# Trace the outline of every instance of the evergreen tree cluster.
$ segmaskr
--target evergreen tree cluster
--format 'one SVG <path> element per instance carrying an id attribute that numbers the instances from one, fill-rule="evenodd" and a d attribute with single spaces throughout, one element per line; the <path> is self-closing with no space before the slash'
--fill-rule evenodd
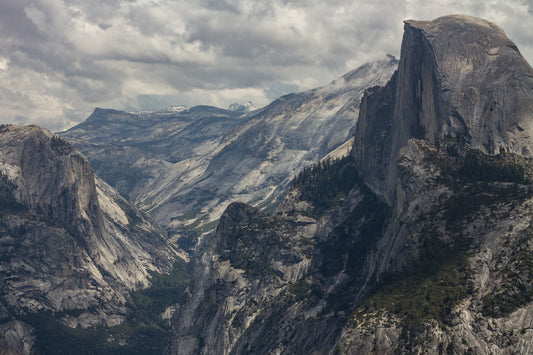
<path id="1" fill-rule="evenodd" d="M 351 155 L 346 157 L 338 159 L 330 159 L 324 160 L 310 167 L 304 169 L 293 181 L 292 186 L 300 191 L 302 198 L 312 203 L 316 209 L 318 214 L 334 206 L 360 181 L 353 157 Z"/>
<path id="2" fill-rule="evenodd" d="M 522 165 L 517 163 L 515 159 L 505 159 L 505 157 L 485 155 L 478 151 L 469 150 L 467 151 L 458 171 L 459 178 L 472 181 L 484 181 L 505 182 L 524 183 L 526 182 L 525 171 Z"/>
<path id="3" fill-rule="evenodd" d="M 8 179 L 8 178 L 5 174 L 0 174 L 0 213 L 9 212 L 13 212 L 20 211 L 24 209 L 24 207 L 21 203 L 17 201 L 14 194 L 16 189 L 16 185 Z"/>
<path id="4" fill-rule="evenodd" d="M 526 184 L 530 183 L 531 160 L 513 153 L 501 153 L 497 155 L 488 155 L 476 149 L 470 149 L 456 144 L 446 147 L 446 153 L 451 159 L 445 161 L 441 159 L 437 159 L 444 176 L 462 180 L 466 182 L 509 182 L 513 183 Z"/>

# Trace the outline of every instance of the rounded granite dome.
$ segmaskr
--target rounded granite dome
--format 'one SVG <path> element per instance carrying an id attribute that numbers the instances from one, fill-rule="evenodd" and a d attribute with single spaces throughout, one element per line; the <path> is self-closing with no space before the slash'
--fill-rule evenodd
<path id="1" fill-rule="evenodd" d="M 384 88 L 369 90 L 363 99 L 354 144 L 354 156 L 375 188 L 391 198 L 395 190 L 397 157 L 410 139 L 424 139 L 437 146 L 445 146 L 448 142 L 462 141 L 470 148 L 477 149 L 486 154 L 497 154 L 501 152 L 512 152 L 527 156 L 533 156 L 533 70 L 501 28 L 491 22 L 469 16 L 451 15 L 431 21 L 405 21 L 400 61 L 398 71 Z"/>
<path id="2" fill-rule="evenodd" d="M 419 21 L 411 20 L 405 21 L 406 27 L 410 27 L 422 31 L 424 35 L 434 48 L 436 57 L 439 62 L 446 61 L 450 56 L 453 58 L 460 58 L 476 64 L 481 64 L 485 61 L 481 59 L 486 56 L 495 56 L 503 53 L 502 51 L 510 50 L 523 61 L 517 47 L 506 35 L 502 28 L 491 22 L 481 19 L 464 15 L 450 15 L 438 18 L 432 21 Z"/>
<path id="3" fill-rule="evenodd" d="M 424 55 L 429 60 L 428 65 L 435 74 L 435 92 L 440 97 L 442 113 L 439 125 L 434 133 L 443 136 L 455 130 L 460 124 L 461 132 L 472 146 L 491 154 L 504 150 L 526 155 L 533 154 L 530 146 L 533 130 L 533 70 L 520 53 L 517 47 L 506 35 L 502 28 L 486 20 L 464 15 L 451 15 L 438 18 L 432 21 L 405 21 L 405 41 L 407 45 L 403 53 L 404 57 Z M 421 46 L 414 50 L 413 44 L 424 42 L 424 54 L 420 50 Z"/>

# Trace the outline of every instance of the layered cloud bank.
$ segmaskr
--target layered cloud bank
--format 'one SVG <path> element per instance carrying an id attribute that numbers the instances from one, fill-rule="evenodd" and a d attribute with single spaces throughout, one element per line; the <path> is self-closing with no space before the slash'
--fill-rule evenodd
<path id="1" fill-rule="evenodd" d="M 533 62 L 533 43 L 531 36 L 533 17 L 533 4 L 530 0 L 490 1 L 466 0 L 459 3 L 451 0 L 434 1 L 430 6 L 420 0 L 395 1 L 379 0 L 371 4 L 360 1 L 280 1 L 258 2 L 246 0 L 196 0 L 192 1 L 140 0 L 89 1 L 85 0 L 5 0 L 0 5 L 0 122 L 5 123 L 36 123 L 53 130 L 64 129 L 85 119 L 96 106 L 130 110 L 154 109 L 174 104 L 208 104 L 225 107 L 234 102 L 253 101 L 256 106 L 262 106 L 281 94 L 299 89 L 305 89 L 323 84 L 365 62 L 382 56 L 386 53 L 399 54 L 403 20 L 407 18 L 431 19 L 449 13 L 466 13 L 497 22 L 516 43 L 529 62 Z"/>

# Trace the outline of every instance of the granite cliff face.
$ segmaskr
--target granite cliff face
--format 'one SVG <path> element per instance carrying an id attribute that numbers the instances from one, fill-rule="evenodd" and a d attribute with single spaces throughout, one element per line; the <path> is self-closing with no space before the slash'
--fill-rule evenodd
<path id="1" fill-rule="evenodd" d="M 77 316 L 65 315 L 62 321 L 70 327 L 102 325 L 110 326 L 122 323 L 126 312 L 124 305 L 130 291 L 149 286 L 149 271 L 163 272 L 171 269 L 175 261 L 181 259 L 178 249 L 172 246 L 154 226 L 131 208 L 117 192 L 93 175 L 90 164 L 82 154 L 61 138 L 37 126 L 4 126 L 0 127 L 0 248 L 1 252 L 0 273 L 2 319 L 14 322 L 10 332 L 28 337 L 28 325 L 18 320 L 19 316 L 48 311 L 57 312 L 83 310 Z"/>
<path id="2" fill-rule="evenodd" d="M 285 307 L 292 297 L 286 293 L 287 286 L 304 275 L 309 267 L 312 248 L 305 236 L 297 233 L 293 226 L 279 218 L 265 215 L 255 208 L 239 203 L 235 203 L 230 205 L 220 221 L 218 231 L 211 247 L 203 256 L 197 273 L 203 275 L 191 284 L 186 295 L 186 307 L 181 307 L 178 311 L 180 320 L 177 324 L 179 337 L 172 351 L 180 354 L 199 353 L 215 353 L 220 351 L 240 353 L 249 350 L 249 345 L 241 341 L 250 327 L 265 315 L 278 314 L 279 307 Z M 269 347 L 275 348 L 274 333 L 260 340 Z M 271 329 L 258 329 L 263 334 L 270 333 Z"/>
<path id="3" fill-rule="evenodd" d="M 530 156 L 530 127 L 533 117 L 532 69 L 495 24 L 465 16 L 447 16 L 430 22 L 406 21 L 400 66 L 386 86 L 368 89 L 362 101 L 352 155 L 335 161 L 325 161 L 300 173 L 274 215 L 268 215 L 244 205 L 231 205 L 222 216 L 213 244 L 203 259 L 175 319 L 171 353 L 337 353 L 360 354 L 385 353 L 527 354 L 533 351 L 533 282 L 533 214 L 533 162 Z"/>
<path id="4" fill-rule="evenodd" d="M 527 156 L 531 155 L 532 120 L 533 104 L 531 100 L 531 90 L 533 86 L 533 70 L 521 55 L 513 42 L 508 39 L 502 29 L 490 22 L 475 18 L 457 15 L 440 18 L 433 21 L 406 21 L 399 69 L 387 86 L 368 91 L 363 99 L 362 110 L 355 138 L 354 153 L 362 171 L 366 174 L 368 183 L 393 203 L 396 185 L 396 163 L 401 149 L 412 138 L 426 139 L 437 147 L 458 140 L 463 141 L 470 147 L 488 154 L 511 152 Z"/>
<path id="5" fill-rule="evenodd" d="M 209 107 L 199 107 L 170 111 L 132 114 L 108 110 L 98 110 L 85 122 L 63 133 L 63 137 L 69 139 L 88 157 L 96 172 L 160 224 L 180 235 L 200 235 L 207 231 L 213 231 L 217 221 L 230 202 L 241 201 L 266 209 L 271 208 L 279 202 L 297 172 L 306 166 L 317 161 L 349 139 L 356 120 L 361 96 L 366 87 L 385 84 L 397 66 L 397 59 L 389 58 L 365 65 L 323 87 L 282 97 L 264 108 L 246 114 Z"/>

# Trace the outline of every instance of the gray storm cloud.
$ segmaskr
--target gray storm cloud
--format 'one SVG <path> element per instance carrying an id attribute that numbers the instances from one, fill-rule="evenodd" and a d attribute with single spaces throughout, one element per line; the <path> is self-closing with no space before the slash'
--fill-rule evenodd
<path id="1" fill-rule="evenodd" d="M 389 53 L 398 55 L 404 18 L 431 19 L 450 13 L 464 13 L 494 21 L 503 28 L 531 63 L 533 59 L 533 6 L 531 1 L 511 0 L 506 2 L 465 0 L 459 3 L 451 0 L 435 0 L 429 5 L 423 0 L 394 1 L 390 0 L 364 1 L 284 1 L 210 0 L 176 1 L 152 0 L 3 0 L 0 4 L 0 121 L 6 123 L 36 123 L 53 130 L 64 129 L 85 119 L 96 106 L 132 110 L 153 109 L 175 104 L 195 105 L 206 104 L 225 107 L 234 102 L 253 101 L 256 106 L 261 106 L 289 90 L 305 89 L 327 83 L 359 65 Z"/>

